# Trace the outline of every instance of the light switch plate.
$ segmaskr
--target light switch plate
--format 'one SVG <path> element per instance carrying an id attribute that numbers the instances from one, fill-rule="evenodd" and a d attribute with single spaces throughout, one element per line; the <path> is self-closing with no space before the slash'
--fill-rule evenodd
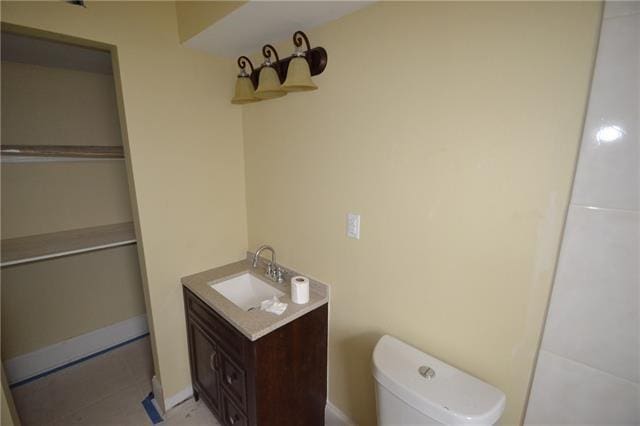
<path id="1" fill-rule="evenodd" d="M 360 214 L 348 213 L 347 216 L 347 237 L 355 239 L 360 239 Z"/>

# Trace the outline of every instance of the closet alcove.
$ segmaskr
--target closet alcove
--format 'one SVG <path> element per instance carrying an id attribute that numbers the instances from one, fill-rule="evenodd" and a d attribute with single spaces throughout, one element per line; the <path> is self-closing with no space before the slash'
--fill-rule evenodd
<path id="1" fill-rule="evenodd" d="M 68 359 L 46 359 L 56 345 L 121 324 L 123 329 L 129 324 L 146 324 L 146 314 L 130 197 L 130 192 L 117 104 L 116 90 L 110 52 L 26 35 L 2 31 L 2 46 L 1 207 L 1 266 L 2 360 L 10 385 L 15 385 L 82 354 L 71 354 Z M 38 353 L 44 360 L 40 366 L 30 366 L 26 360 Z M 113 339 L 95 346 L 107 348 L 114 343 Z"/>

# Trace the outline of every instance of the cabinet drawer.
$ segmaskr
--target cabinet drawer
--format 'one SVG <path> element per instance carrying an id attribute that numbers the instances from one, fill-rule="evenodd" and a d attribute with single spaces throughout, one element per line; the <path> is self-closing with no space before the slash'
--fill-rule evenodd
<path id="1" fill-rule="evenodd" d="M 242 410 L 246 410 L 247 406 L 246 376 L 245 371 L 225 354 L 221 353 L 220 359 L 221 363 L 221 376 L 222 386 L 235 402 Z"/>
<path id="2" fill-rule="evenodd" d="M 247 426 L 248 422 L 246 417 L 241 410 L 237 408 L 237 407 L 231 398 L 223 390 L 222 403 L 223 407 L 224 419 L 223 423 L 228 426 Z"/>
<path id="3" fill-rule="evenodd" d="M 202 302 L 194 295 L 188 291 L 185 291 L 187 304 L 187 308 L 190 314 L 198 319 L 214 336 L 219 342 L 229 353 L 242 359 L 242 350 L 245 337 L 231 328 L 225 320 Z"/>

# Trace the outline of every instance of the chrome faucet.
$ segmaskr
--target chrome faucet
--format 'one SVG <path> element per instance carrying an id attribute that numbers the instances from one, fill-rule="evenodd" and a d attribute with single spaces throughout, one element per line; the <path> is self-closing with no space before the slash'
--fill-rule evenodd
<path id="1" fill-rule="evenodd" d="M 284 269 L 283 269 L 277 265 L 276 260 L 275 250 L 271 246 L 267 245 L 261 245 L 256 251 L 254 255 L 252 265 L 255 270 L 258 266 L 260 255 L 262 251 L 267 250 L 271 251 L 271 262 L 268 263 L 266 268 L 265 275 L 275 282 L 280 283 L 284 282 Z"/>

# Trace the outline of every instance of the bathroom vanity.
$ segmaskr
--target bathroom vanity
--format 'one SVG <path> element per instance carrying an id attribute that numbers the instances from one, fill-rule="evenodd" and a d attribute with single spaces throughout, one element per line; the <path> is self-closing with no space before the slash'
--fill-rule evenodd
<path id="1" fill-rule="evenodd" d="M 182 278 L 192 380 L 195 398 L 203 400 L 223 425 L 324 425 L 324 413 L 326 401 L 328 287 L 316 282 L 312 282 L 309 303 L 300 306 L 291 302 L 288 281 L 281 284 L 264 281 L 283 295 L 279 299 L 289 305 L 281 316 L 255 309 L 244 310 L 211 287 L 216 284 L 247 274 L 262 278 L 264 264 L 254 271 L 249 261 L 246 260 Z"/>

